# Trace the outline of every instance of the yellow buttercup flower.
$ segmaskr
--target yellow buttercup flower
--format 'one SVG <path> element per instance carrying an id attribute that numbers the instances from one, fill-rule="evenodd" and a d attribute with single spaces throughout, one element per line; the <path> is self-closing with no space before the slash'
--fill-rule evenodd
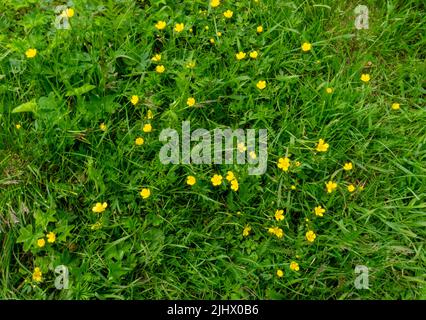
<path id="1" fill-rule="evenodd" d="M 323 217 L 323 213 L 324 214 L 326 210 L 323 208 L 321 207 L 323 206 L 318 206 L 314 208 L 314 212 L 316 216 Z"/>
<path id="2" fill-rule="evenodd" d="M 331 94 L 333 92 L 333 88 L 329 87 L 326 88 L 326 93 Z"/>
<path id="3" fill-rule="evenodd" d="M 193 186 L 196 182 L 196 178 L 193 176 L 188 176 L 186 182 L 188 185 Z"/>
<path id="4" fill-rule="evenodd" d="M 330 182 L 329 180 L 326 184 L 327 193 L 332 193 L 337 187 L 337 183 L 334 182 L 330 180 Z"/>
<path id="5" fill-rule="evenodd" d="M 257 88 L 261 90 L 264 90 L 262 89 L 266 88 L 266 81 L 262 80 L 259 80 L 256 85 Z"/>
<path id="6" fill-rule="evenodd" d="M 305 234 L 307 235 L 305 235 L 307 240 L 310 242 L 314 242 L 314 241 L 316 237 L 316 235 L 314 231 L 310 230 Z"/>
<path id="7" fill-rule="evenodd" d="M 205 30 L 209 30 L 209 26 L 207 24 L 205 27 Z"/>
<path id="8" fill-rule="evenodd" d="M 54 243 L 56 240 L 56 234 L 52 232 L 49 232 L 46 236 L 48 242 L 50 243 Z"/>
<path id="9" fill-rule="evenodd" d="M 212 8 L 218 7 L 220 4 L 220 0 L 211 0 L 210 4 Z"/>
<path id="10" fill-rule="evenodd" d="M 232 18 L 233 14 L 234 13 L 230 10 L 228 10 L 224 12 L 223 15 L 227 18 L 229 19 Z"/>
<path id="11" fill-rule="evenodd" d="M 241 51 L 237 53 L 236 56 L 237 60 L 241 60 L 245 58 L 246 57 L 246 53 L 245 53 Z"/>
<path id="12" fill-rule="evenodd" d="M 285 158 L 279 158 L 277 165 L 278 167 L 279 168 L 286 172 L 287 172 L 290 166 L 290 159 L 287 157 L 283 157 Z"/>
<path id="13" fill-rule="evenodd" d="M 176 24 L 175 25 L 174 30 L 178 33 L 182 32 L 184 29 L 184 23 L 178 23 Z"/>
<path id="14" fill-rule="evenodd" d="M 258 52 L 257 51 L 253 51 L 249 53 L 249 55 L 252 59 L 256 59 L 258 56 Z"/>
<path id="15" fill-rule="evenodd" d="M 151 193 L 151 192 L 149 188 L 143 188 L 140 192 L 140 196 L 144 199 L 146 199 L 150 197 Z"/>
<path id="16" fill-rule="evenodd" d="M 131 100 L 130 98 L 130 102 L 134 105 L 136 105 L 139 101 L 139 97 L 136 95 L 132 95 Z"/>
<path id="17" fill-rule="evenodd" d="M 211 181 L 213 185 L 214 186 L 218 186 L 222 184 L 222 179 L 224 178 L 220 175 L 214 174 L 214 175 L 211 179 Z"/>
<path id="18" fill-rule="evenodd" d="M 237 144 L 237 148 L 240 153 L 242 153 L 246 151 L 247 149 L 247 148 L 244 143 L 245 142 L 241 142 Z"/>
<path id="19" fill-rule="evenodd" d="M 366 83 L 370 81 L 370 75 L 368 74 L 362 74 L 360 79 L 362 80 L 360 81 L 366 82 Z"/>
<path id="20" fill-rule="evenodd" d="M 50 231 L 47 235 L 46 233 L 47 242 L 52 243 L 54 243 L 56 240 L 56 235 L 55 233 L 51 231 L 51 233 Z"/>
<path id="21" fill-rule="evenodd" d="M 257 158 L 257 156 L 255 152 L 254 151 L 250 151 L 249 154 L 250 158 L 255 159 Z"/>
<path id="22" fill-rule="evenodd" d="M 351 185 L 348 185 L 347 190 L 348 188 L 348 191 L 352 193 L 353 192 L 357 189 L 356 188 L 353 184 L 349 184 Z"/>
<path id="23" fill-rule="evenodd" d="M 284 210 L 278 209 L 277 211 L 276 209 L 275 215 L 275 219 L 278 221 L 284 220 Z"/>
<path id="24" fill-rule="evenodd" d="M 105 123 L 101 123 L 100 126 L 100 130 L 102 131 L 106 131 L 107 129 L 107 127 Z"/>
<path id="25" fill-rule="evenodd" d="M 268 232 L 275 235 L 279 238 L 282 238 L 284 234 L 282 229 L 278 227 L 272 227 L 268 229 Z"/>
<path id="26" fill-rule="evenodd" d="M 228 171 L 226 176 L 226 180 L 230 182 L 235 179 L 236 179 L 236 178 L 233 172 L 232 171 Z"/>
<path id="27" fill-rule="evenodd" d="M 238 191 L 239 187 L 239 183 L 238 183 L 237 179 L 235 179 L 231 181 L 231 189 L 234 191 Z"/>
<path id="28" fill-rule="evenodd" d="M 260 25 L 259 25 L 256 30 L 258 34 L 259 33 L 262 33 L 263 31 L 263 27 Z"/>
<path id="29" fill-rule="evenodd" d="M 291 185 L 290 189 L 292 190 L 296 190 L 296 186 L 295 185 Z"/>
<path id="30" fill-rule="evenodd" d="M 72 8 L 67 8 L 65 11 L 66 16 L 69 18 L 73 17 L 75 13 L 74 9 Z"/>
<path id="31" fill-rule="evenodd" d="M 350 162 L 346 162 L 343 167 L 344 170 L 347 171 L 352 170 L 353 168 L 353 164 Z"/>
<path id="32" fill-rule="evenodd" d="M 158 73 L 163 73 L 165 71 L 165 67 L 162 65 L 158 65 L 157 67 L 156 65 L 155 71 Z"/>
<path id="33" fill-rule="evenodd" d="M 161 30 L 165 29 L 166 25 L 166 22 L 164 21 L 159 21 L 155 24 L 155 28 L 159 30 Z"/>
<path id="34" fill-rule="evenodd" d="M 19 130 L 21 128 L 21 124 L 17 123 L 15 126 L 15 128 Z"/>
<path id="35" fill-rule="evenodd" d="M 311 50 L 312 46 L 312 44 L 307 42 L 304 42 L 301 47 L 302 49 L 302 51 L 306 52 Z"/>
<path id="36" fill-rule="evenodd" d="M 245 226 L 245 228 L 243 230 L 243 236 L 246 237 L 248 236 L 252 228 L 249 226 Z"/>
<path id="37" fill-rule="evenodd" d="M 40 268 L 38 267 L 36 267 L 33 272 L 32 277 L 32 279 L 36 282 L 41 282 L 42 280 L 42 273 Z"/>
<path id="38" fill-rule="evenodd" d="M 105 202 L 103 203 L 96 203 L 94 207 L 93 206 L 92 211 L 96 213 L 100 213 L 104 212 L 107 207 L 107 203 Z"/>
<path id="39" fill-rule="evenodd" d="M 294 271 L 299 271 L 300 267 L 299 269 L 299 264 L 297 262 L 293 261 L 290 263 L 290 269 Z"/>
<path id="40" fill-rule="evenodd" d="M 137 137 L 135 140 L 135 144 L 139 146 L 144 144 L 144 139 L 141 137 Z"/>
<path id="41" fill-rule="evenodd" d="M 279 278 L 283 277 L 284 273 L 281 269 L 278 269 L 276 272 L 276 273 Z"/>
<path id="42" fill-rule="evenodd" d="M 91 225 L 90 229 L 93 230 L 97 230 L 101 228 L 102 226 L 102 222 L 99 221 L 95 223 L 96 224 Z"/>
<path id="43" fill-rule="evenodd" d="M 195 61 L 191 61 L 187 63 L 186 66 L 187 68 L 192 69 L 196 66 L 196 62 Z"/>
<path id="44" fill-rule="evenodd" d="M 161 54 L 155 54 L 151 59 L 151 61 L 156 62 L 160 62 L 161 60 Z"/>
<path id="45" fill-rule="evenodd" d="M 279 238 L 282 238 L 284 234 L 282 229 L 277 227 L 276 227 L 275 231 L 275 235 Z"/>
<path id="46" fill-rule="evenodd" d="M 399 110 L 400 108 L 400 104 L 398 103 L 393 103 L 391 107 L 393 110 Z"/>
<path id="47" fill-rule="evenodd" d="M 35 57 L 37 53 L 37 49 L 32 48 L 28 49 L 25 53 L 26 57 L 29 58 L 33 58 Z"/>
<path id="48" fill-rule="evenodd" d="M 324 139 L 319 139 L 319 141 L 316 147 L 316 150 L 319 152 L 326 152 L 328 150 L 329 146 L 330 145 L 323 140 Z"/>
<path id="49" fill-rule="evenodd" d="M 223 36 L 222 35 L 222 33 L 218 31 L 217 33 L 216 31 L 216 35 L 219 37 Z"/>
<path id="50" fill-rule="evenodd" d="M 196 102 L 195 98 L 191 97 L 190 96 L 187 100 L 187 105 L 190 107 L 194 106 Z"/>
<path id="51" fill-rule="evenodd" d="M 211 44 L 214 44 L 215 42 L 214 38 L 210 38 L 210 40 L 209 40 Z"/>
<path id="52" fill-rule="evenodd" d="M 146 124 L 144 125 L 142 130 L 144 131 L 142 132 L 148 133 L 152 131 L 152 125 L 148 123 L 149 124 Z"/>
<path id="53" fill-rule="evenodd" d="M 37 246 L 41 248 L 45 246 L 45 241 L 42 237 L 41 239 L 38 239 L 37 242 Z"/>

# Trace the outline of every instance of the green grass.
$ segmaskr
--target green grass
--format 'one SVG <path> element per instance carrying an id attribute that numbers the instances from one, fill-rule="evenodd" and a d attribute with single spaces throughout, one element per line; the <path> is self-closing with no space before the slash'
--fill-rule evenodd
<path id="1" fill-rule="evenodd" d="M 370 12 L 369 30 L 354 29 L 356 1 L 291 1 L 263 0 L 223 1 L 217 9 L 209 8 L 207 1 L 74 0 L 75 15 L 70 20 L 72 30 L 56 30 L 52 25 L 56 15 L 51 1 L 4 0 L 0 9 L 0 284 L 1 299 L 416 299 L 425 299 L 426 156 L 425 62 L 425 4 L 419 0 L 364 1 Z M 246 165 L 163 165 L 157 157 L 162 144 L 157 138 L 163 128 L 179 128 L 184 120 L 191 120 L 191 128 L 251 128 L 268 130 L 268 170 L 263 176 L 249 176 Z M 231 169 L 238 178 L 240 190 L 231 192 L 228 181 L 216 189 L 209 181 L 216 172 L 224 176 Z M 62 263 L 70 269 L 69 290 L 54 289 L 54 268 Z M 355 289 L 355 265 L 366 265 L 369 269 L 369 290 Z M 286 155 L 302 164 L 285 173 L 276 166 L 278 159 Z M 11 113 L 15 107 L 34 99 L 38 104 L 37 112 Z M 35 242 L 51 230 L 58 238 L 40 249 Z M 259 58 L 236 61 L 236 52 L 258 50 Z M 151 56 L 161 52 L 165 73 L 157 74 Z M 321 137 L 331 146 L 326 153 L 317 153 L 314 147 Z M 282 227 L 285 236 L 281 240 L 267 232 L 272 225 Z M 95 202 L 108 202 L 108 208 L 101 214 L 91 212 Z M 339 183 L 336 192 L 326 194 L 325 183 L 331 179 Z M 37 283 L 31 279 L 35 267 L 41 268 L 44 281 Z M 319 204 L 328 209 L 323 217 L 316 217 L 312 210 Z M 83 94 L 69 92 L 90 83 L 95 88 Z M 185 22 L 185 31 L 179 34 L 172 31 L 175 22 Z M 167 28 L 159 33 L 153 26 L 159 20 L 167 21 Z M 310 244 L 305 237 L 306 230 L 314 230 L 318 237 Z M 150 187 L 152 194 L 147 200 L 140 197 L 141 187 Z M 278 222 L 273 219 L 276 209 L 284 209 L 285 219 Z M 28 60 L 24 52 L 29 48 L 37 48 L 37 56 Z M 345 162 L 352 161 L 355 168 L 347 173 L 341 169 Z M 188 174 L 198 179 L 193 188 L 185 184 Z M 302 52 L 301 44 L 306 41 L 313 44 L 311 52 Z M 267 87 L 261 91 L 254 86 L 258 80 L 267 80 Z M 151 121 L 154 132 L 144 133 L 141 127 Z M 230 8 L 235 14 L 226 22 L 222 13 Z M 198 104 L 188 108 L 185 100 L 192 95 Z M 359 81 L 362 73 L 370 73 L 370 83 Z M 137 94 L 141 101 L 134 107 L 128 100 Z M 244 238 L 242 232 L 246 224 L 252 228 L 250 235 Z M 291 260 L 300 264 L 298 272 L 289 269 Z M 145 137 L 144 146 L 134 145 L 137 136 Z M 358 188 L 351 194 L 346 188 L 351 182 Z M 146 120 L 147 110 L 153 111 L 154 119 Z M 92 225 L 100 221 L 103 227 L 92 231 Z M 256 34 L 256 26 L 263 25 L 264 33 Z M 275 276 L 278 269 L 285 271 L 282 279 Z M 185 67 L 192 60 L 197 62 L 194 69 Z M 401 104 L 400 111 L 390 108 L 396 102 Z M 105 133 L 98 128 L 103 121 L 107 126 Z M 327 86 L 335 89 L 331 95 L 325 92 Z"/>

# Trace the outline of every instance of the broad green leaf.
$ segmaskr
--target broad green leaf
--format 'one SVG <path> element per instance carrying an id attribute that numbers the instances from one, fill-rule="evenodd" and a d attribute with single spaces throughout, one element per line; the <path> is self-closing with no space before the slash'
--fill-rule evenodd
<path id="1" fill-rule="evenodd" d="M 29 112 L 33 112 L 35 115 L 37 111 L 37 104 L 35 100 L 36 99 L 34 99 L 29 102 L 24 103 L 16 107 L 12 110 L 12 113 Z"/>
<path id="2" fill-rule="evenodd" d="M 40 113 L 44 111 L 57 111 L 58 107 L 58 103 L 56 100 L 56 98 L 53 92 L 50 92 L 48 96 L 46 98 L 45 96 L 41 97 L 40 98 L 38 101 L 38 105 L 39 107 L 38 112 Z"/>
<path id="3" fill-rule="evenodd" d="M 74 89 L 68 91 L 66 94 L 67 97 L 72 96 L 80 96 L 96 88 L 96 86 L 90 84 L 86 84 L 78 88 L 74 88 Z"/>

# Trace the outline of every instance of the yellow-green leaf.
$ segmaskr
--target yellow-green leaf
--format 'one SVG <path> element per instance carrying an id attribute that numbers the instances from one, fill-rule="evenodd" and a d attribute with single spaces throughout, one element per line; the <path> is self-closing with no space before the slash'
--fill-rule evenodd
<path id="1" fill-rule="evenodd" d="M 86 84 L 78 88 L 74 88 L 74 89 L 68 91 L 66 94 L 67 97 L 72 96 L 79 96 L 84 94 L 96 88 L 96 86 L 90 84 Z"/>
<path id="2" fill-rule="evenodd" d="M 31 100 L 31 101 L 24 103 L 16 107 L 12 110 L 12 113 L 29 112 L 31 112 L 36 113 L 37 109 L 37 104 L 35 100 Z"/>

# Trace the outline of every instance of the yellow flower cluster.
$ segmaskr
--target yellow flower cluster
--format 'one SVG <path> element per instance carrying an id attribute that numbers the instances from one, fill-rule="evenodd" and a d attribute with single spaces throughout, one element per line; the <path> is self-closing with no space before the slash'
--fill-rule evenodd
<path id="1" fill-rule="evenodd" d="M 101 213 L 105 211 L 107 207 L 108 206 L 106 202 L 101 203 L 99 202 L 97 203 L 93 206 L 92 211 L 96 213 Z"/>
<path id="2" fill-rule="evenodd" d="M 232 171 L 228 171 L 226 176 L 225 178 L 229 183 L 230 181 L 231 189 L 231 190 L 236 191 L 238 191 L 239 187 L 239 183 L 237 179 Z M 223 180 L 223 179 L 222 175 L 214 174 L 212 178 L 211 177 L 211 182 L 213 186 L 219 186 L 222 184 Z"/>
<path id="3" fill-rule="evenodd" d="M 232 171 L 228 171 L 226 176 L 226 180 L 231 183 L 231 189 L 234 191 L 238 191 L 239 187 L 239 184 L 237 179 Z"/>
<path id="4" fill-rule="evenodd" d="M 249 232 L 253 229 L 249 226 L 245 226 L 243 230 L 243 236 L 246 237 L 251 233 Z"/>
<path id="5" fill-rule="evenodd" d="M 284 210 L 282 210 L 278 209 L 277 211 L 276 209 L 275 215 L 275 219 L 278 221 L 284 220 Z"/>
<path id="6" fill-rule="evenodd" d="M 278 227 L 270 227 L 268 230 L 268 231 L 270 234 L 274 234 L 276 237 L 280 239 L 281 238 L 284 236 L 284 233 L 282 229 Z"/>
<path id="7" fill-rule="evenodd" d="M 187 179 L 186 183 L 191 186 L 192 186 L 196 183 L 196 179 L 195 177 L 190 175 L 190 176 L 187 177 Z"/>
<path id="8" fill-rule="evenodd" d="M 48 232 L 46 235 L 47 241 L 49 243 L 54 243 L 56 240 L 56 234 L 52 232 Z M 45 239 L 43 238 L 41 238 L 37 240 L 37 246 L 40 248 L 44 247 L 46 243 Z"/>
<path id="9" fill-rule="evenodd" d="M 214 186 L 218 186 L 222 184 L 223 177 L 221 175 L 215 174 L 214 175 L 211 179 L 212 185 Z"/>
<path id="10" fill-rule="evenodd" d="M 42 273 L 40 268 L 38 267 L 36 267 L 33 272 L 32 277 L 32 279 L 36 282 L 41 282 L 42 280 Z"/>
<path id="11" fill-rule="evenodd" d="M 326 152 L 328 150 L 329 146 L 330 145 L 323 140 L 324 139 L 319 139 L 319 141 L 316 147 L 316 150 L 319 152 Z"/>
<path id="12" fill-rule="evenodd" d="M 279 158 L 279 159 L 277 164 L 278 168 L 282 169 L 285 173 L 286 172 L 289 170 L 290 164 L 290 160 L 288 157 Z"/>
<path id="13" fill-rule="evenodd" d="M 150 197 L 151 193 L 150 189 L 148 188 L 142 188 L 142 190 L 140 192 L 140 196 L 144 199 L 146 199 Z"/>
<path id="14" fill-rule="evenodd" d="M 187 100 L 187 105 L 190 107 L 194 106 L 196 102 L 195 98 L 191 97 L 190 96 Z"/>

